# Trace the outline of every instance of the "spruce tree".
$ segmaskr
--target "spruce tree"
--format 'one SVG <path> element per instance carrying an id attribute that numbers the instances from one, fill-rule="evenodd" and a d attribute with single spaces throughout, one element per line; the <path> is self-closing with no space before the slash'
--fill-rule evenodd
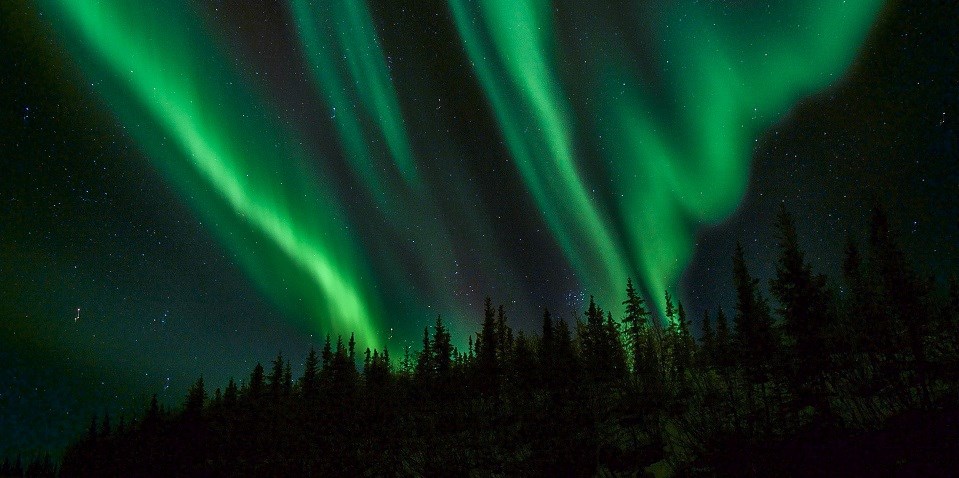
<path id="1" fill-rule="evenodd" d="M 548 369 L 552 367 L 555 345 L 554 330 L 554 326 L 552 318 L 548 309 L 544 307 L 543 311 L 542 328 L 542 334 L 540 342 L 540 361 L 541 365 L 544 369 Z"/>
<path id="2" fill-rule="evenodd" d="M 110 436 L 112 431 L 110 417 L 109 412 L 105 412 L 100 431 L 100 438 L 106 438 Z"/>
<path id="3" fill-rule="evenodd" d="M 607 364 L 604 358 L 603 342 L 604 328 L 604 317 L 602 309 L 596 305 L 594 297 L 590 296 L 589 304 L 585 313 L 585 322 L 580 322 L 579 331 L 579 336 L 587 377 L 596 381 L 604 381 L 608 376 Z"/>
<path id="4" fill-rule="evenodd" d="M 249 384 L 247 388 L 247 394 L 249 399 L 253 401 L 260 399 L 263 395 L 265 387 L 264 370 L 263 366 L 258 362 L 255 366 L 250 378 Z"/>
<path id="5" fill-rule="evenodd" d="M 780 249 L 775 278 L 770 280 L 770 290 L 780 305 L 777 311 L 782 319 L 783 328 L 787 336 L 790 355 L 792 359 L 790 385 L 795 393 L 808 400 L 819 409 L 826 405 L 822 389 L 821 379 L 827 365 L 829 352 L 826 348 L 826 329 L 830 321 L 829 293 L 826 287 L 826 278 L 822 275 L 814 275 L 800 248 L 794 222 L 790 213 L 781 205 L 776 224 Z"/>
<path id="6" fill-rule="evenodd" d="M 627 346 L 633 373 L 638 375 L 643 367 L 648 366 L 645 350 L 645 336 L 648 332 L 650 314 L 645 306 L 645 302 L 633 285 L 631 279 L 627 279 L 626 298 L 623 302 L 625 306 L 625 315 L 623 321 L 625 327 Z"/>
<path id="7" fill-rule="evenodd" d="M 695 345 L 690 329 L 690 322 L 686 314 L 683 304 L 680 302 L 677 309 L 677 326 L 676 345 L 674 354 L 675 358 L 675 367 L 678 375 L 681 379 L 692 365 Z"/>
<path id="8" fill-rule="evenodd" d="M 504 307 L 501 303 L 497 311 L 496 327 L 497 343 L 499 347 L 496 352 L 501 364 L 506 363 L 509 359 L 512 352 L 513 344 L 513 333 L 512 329 L 507 323 L 507 319 Z"/>
<path id="9" fill-rule="evenodd" d="M 311 347 L 306 359 L 304 367 L 304 373 L 300 383 L 301 392 L 304 398 L 308 400 L 314 399 L 318 396 L 319 386 L 318 368 L 319 360 L 316 353 L 315 348 Z"/>
<path id="10" fill-rule="evenodd" d="M 675 316 L 676 312 L 675 305 L 673 304 L 671 295 L 667 289 L 664 294 L 664 315 L 667 329 L 675 333 L 676 327 L 676 323 Z"/>
<path id="11" fill-rule="evenodd" d="M 432 380 L 435 370 L 434 356 L 432 350 L 428 327 L 424 327 L 422 346 L 416 365 L 416 376 L 423 384 L 427 384 Z"/>
<path id="12" fill-rule="evenodd" d="M 622 333 L 619 323 L 614 320 L 611 312 L 607 312 L 603 335 L 604 343 L 604 356 L 608 364 L 610 378 L 614 380 L 620 380 L 627 375 L 628 371 L 627 367 L 626 358 L 621 337 Z"/>
<path id="13" fill-rule="evenodd" d="M 492 307 L 490 298 L 488 296 L 485 301 L 484 318 L 481 333 L 476 345 L 477 349 L 477 362 L 480 386 L 480 388 L 488 393 L 496 393 L 499 370 L 497 353 L 498 349 L 498 341 L 495 318 L 495 313 Z"/>
<path id="14" fill-rule="evenodd" d="M 387 372 L 392 373 L 393 371 L 393 365 L 390 358 L 389 350 L 388 346 L 384 346 L 383 353 L 382 351 L 381 358 Z"/>
<path id="15" fill-rule="evenodd" d="M 278 401 L 282 394 L 283 389 L 284 369 L 285 364 L 281 353 L 278 353 L 277 357 L 273 360 L 271 372 L 267 380 L 271 396 L 274 401 Z"/>
<path id="16" fill-rule="evenodd" d="M 289 397 L 292 395 L 293 389 L 292 390 L 293 385 L 292 370 L 291 363 L 287 361 L 284 368 L 283 380 L 282 393 L 284 397 Z"/>
<path id="17" fill-rule="evenodd" d="M 708 309 L 705 308 L 701 324 L 701 342 L 700 353 L 698 356 L 698 362 L 701 367 L 707 368 L 715 363 L 715 344 L 716 340 Z"/>
<path id="18" fill-rule="evenodd" d="M 515 341 L 514 356 L 512 371 L 513 388 L 517 391 L 525 394 L 530 392 L 538 375 L 537 372 L 536 362 L 530 341 L 527 337 L 524 331 L 520 331 L 517 336 Z"/>
<path id="19" fill-rule="evenodd" d="M 238 389 L 236 383 L 232 377 L 231 377 L 228 382 L 227 386 L 224 393 L 223 402 L 225 407 L 230 408 L 237 404 L 238 396 Z"/>
<path id="20" fill-rule="evenodd" d="M 903 368 L 911 368 L 914 385 L 918 390 L 919 399 L 926 408 L 931 406 L 928 376 L 930 365 L 925 337 L 928 333 L 931 314 L 926 304 L 930 290 L 928 282 L 921 280 L 916 272 L 907 261 L 894 233 L 884 209 L 876 205 L 870 219 L 869 256 L 874 290 L 878 291 L 877 302 L 883 306 L 878 312 L 878 320 L 885 330 L 879 341 L 881 354 L 891 358 L 905 349 L 911 355 L 909 364 L 898 361 Z"/>
<path id="21" fill-rule="evenodd" d="M 578 383 L 580 375 L 580 364 L 576 349 L 569 326 L 565 320 L 561 320 L 556 324 L 555 333 L 554 364 L 554 374 L 551 374 L 551 389 L 555 392 L 568 392 Z"/>
<path id="22" fill-rule="evenodd" d="M 372 365 L 372 353 L 371 348 L 367 347 L 364 353 L 364 359 L 363 374 L 365 379 L 369 380 L 369 375 L 371 371 Z"/>
<path id="23" fill-rule="evenodd" d="M 716 322 L 715 359 L 717 365 L 724 366 L 730 365 L 734 360 L 732 346 L 732 337 L 729 328 L 728 321 L 724 312 L 721 307 L 717 307 Z"/>
<path id="24" fill-rule="evenodd" d="M 444 324 L 440 315 L 438 315 L 435 323 L 432 343 L 433 361 L 437 376 L 444 378 L 448 377 L 451 369 L 453 350 L 451 342 L 451 337 Z"/>
<path id="25" fill-rule="evenodd" d="M 158 401 L 157 394 L 153 394 L 143 420 L 145 428 L 150 428 L 158 425 L 161 417 Z"/>
<path id="26" fill-rule="evenodd" d="M 678 332 L 678 326 L 676 316 L 676 309 L 670 293 L 667 289 L 664 293 L 664 310 L 665 330 L 659 342 L 659 349 L 656 355 L 657 361 L 657 368 L 664 379 L 675 380 L 677 373 L 677 360 L 679 347 Z"/>
<path id="27" fill-rule="evenodd" d="M 332 375 L 333 361 L 333 354 L 331 342 L 331 335 L 327 333 L 321 356 L 322 360 L 322 376 L 328 378 Z"/>
<path id="28" fill-rule="evenodd" d="M 758 279 L 753 278 L 747 269 L 741 244 L 737 243 L 733 261 L 734 286 L 736 291 L 736 315 L 734 315 L 736 356 L 740 359 L 742 365 L 751 372 L 755 380 L 764 380 L 766 370 L 775 358 L 776 340 L 768 304 L 757 289 Z"/>
<path id="29" fill-rule="evenodd" d="M 411 350 L 410 346 L 406 346 L 404 349 L 404 355 L 400 363 L 401 371 L 402 375 L 407 378 L 411 377 L 414 371 L 415 365 L 410 352 Z"/>
<path id="30" fill-rule="evenodd" d="M 197 416 L 201 414 L 205 402 L 207 398 L 207 394 L 204 383 L 202 375 L 190 388 L 186 399 L 184 413 L 191 416 Z"/>

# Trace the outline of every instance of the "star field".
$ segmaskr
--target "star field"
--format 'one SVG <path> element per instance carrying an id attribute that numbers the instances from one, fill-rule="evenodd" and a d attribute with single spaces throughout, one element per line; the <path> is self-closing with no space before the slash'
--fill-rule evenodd
<path id="1" fill-rule="evenodd" d="M 954 7 L 859 1 L 840 7 L 831 2 L 800 4 L 661 2 L 642 8 L 567 8 L 532 0 L 518 2 L 412 2 L 242 2 L 208 1 L 141 10 L 99 2 L 101 16 L 65 1 L 7 2 L 1 8 L 0 110 L 0 431 L 0 454 L 66 443 L 106 403 L 115 414 L 141 409 L 150 393 L 175 403 L 198 374 L 218 386 L 281 351 L 298 359 L 327 333 L 356 333 L 361 343 L 401 350 L 441 313 L 458 341 L 478 329 L 485 296 L 505 305 L 518 329 L 536 325 L 543 304 L 563 316 L 578 315 L 591 294 L 617 314 L 626 277 L 633 277 L 655 302 L 668 287 L 693 311 L 730 304 L 731 250 L 741 240 L 755 275 L 764 281 L 774 273 L 773 217 L 781 202 L 794 212 L 807 255 L 817 271 L 836 272 L 847 237 L 861 232 L 873 202 L 886 204 L 910 254 L 935 278 L 959 269 L 959 174 L 957 122 L 959 91 L 955 42 Z M 718 96 L 746 85 L 726 109 L 713 109 Z"/>

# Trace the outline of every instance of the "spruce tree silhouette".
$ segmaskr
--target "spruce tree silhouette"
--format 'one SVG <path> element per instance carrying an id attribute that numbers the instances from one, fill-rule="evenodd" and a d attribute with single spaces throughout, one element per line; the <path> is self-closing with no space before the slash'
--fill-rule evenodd
<path id="1" fill-rule="evenodd" d="M 775 319 L 758 280 L 751 275 L 741 245 L 734 250 L 731 286 L 736 296 L 732 332 L 722 308 L 703 312 L 698 344 L 684 304 L 665 291 L 665 321 L 654 321 L 633 281 L 627 279 L 621 322 L 591 298 L 580 319 L 557 320 L 544 308 L 539 333 L 511 327 L 505 308 L 486 298 L 480 330 L 466 338 L 467 350 L 461 353 L 441 316 L 424 329 L 420 350 L 406 347 L 395 370 L 387 349 L 363 348 L 362 371 L 356 369 L 356 338 L 327 335 L 319 353 L 311 347 L 304 360 L 302 375 L 294 379 L 292 361 L 277 353 L 268 372 L 258 362 L 241 386 L 232 379 L 211 398 L 201 375 L 178 406 L 168 411 L 155 394 L 141 416 L 112 427 L 109 410 L 92 418 L 87 432 L 64 452 L 60 469 L 43 455 L 32 456 L 27 467 L 4 460 L 0 474 L 50 476 L 276 476 L 412 475 L 417 476 L 539 476 L 640 475 L 653 463 L 667 463 L 678 476 L 873 476 L 877 474 L 947 476 L 953 471 L 946 465 L 957 447 L 959 343 L 959 285 L 928 282 L 913 268 L 881 209 L 872 215 L 863 251 L 848 240 L 837 293 L 830 290 L 825 276 L 812 273 L 789 213 L 782 209 L 777 219 L 778 262 L 767 289 L 776 302 Z"/>

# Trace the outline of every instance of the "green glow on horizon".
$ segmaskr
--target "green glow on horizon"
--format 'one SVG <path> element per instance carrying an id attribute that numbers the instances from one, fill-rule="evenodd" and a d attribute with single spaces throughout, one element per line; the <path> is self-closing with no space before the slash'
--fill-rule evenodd
<path id="1" fill-rule="evenodd" d="M 721 221 L 735 210 L 746 190 L 752 141 L 803 97 L 837 82 L 853 59 L 881 7 L 881 0 L 783 2 L 762 7 L 690 1 L 636 2 L 606 18 L 594 4 L 555 6 L 547 0 L 449 0 L 461 37 L 520 171 L 551 229 L 588 290 L 621 292 L 626 275 L 642 278 L 647 293 L 663 310 L 662 290 L 674 289 L 693 253 L 696 228 Z M 596 168 L 602 158 L 614 165 L 608 173 L 615 201 L 606 208 L 588 198 L 582 168 Z M 555 35 L 554 15 L 568 13 L 560 9 L 574 10 L 580 56 L 563 48 L 562 35 Z M 576 111 L 567 98 L 580 83 L 593 95 L 589 106 Z M 577 151 L 573 147 L 575 136 L 599 138 L 603 151 Z M 637 35 L 653 36 L 648 51 L 629 51 L 627 39 Z M 637 70 L 636 54 L 653 59 L 652 70 L 664 73 L 657 81 L 645 70 Z M 623 18 L 649 21 L 612 31 Z"/>
<path id="2" fill-rule="evenodd" d="M 354 331 L 360 341 L 372 347 L 379 344 L 376 322 L 378 307 L 371 294 L 363 288 L 362 272 L 365 268 L 337 204 L 320 176 L 310 170 L 307 159 L 291 132 L 243 84 L 242 79 L 228 67 L 229 62 L 211 43 L 187 6 L 169 0 L 145 8 L 137 2 L 94 0 L 47 1 L 45 10 L 54 14 L 56 27 L 71 39 L 82 66 L 103 96 L 155 162 L 186 193 L 261 286 L 288 308 L 306 308 L 313 324 L 326 317 L 330 321 L 318 330 L 329 331 L 329 326 Z M 247 227 L 267 244 L 249 244 L 234 237 L 234 233 Z M 304 277 L 302 283 L 289 283 L 288 277 Z"/>

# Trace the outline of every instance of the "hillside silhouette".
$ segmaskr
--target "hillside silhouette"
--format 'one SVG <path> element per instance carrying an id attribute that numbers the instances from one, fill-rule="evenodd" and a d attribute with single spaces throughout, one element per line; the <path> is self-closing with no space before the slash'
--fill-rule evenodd
<path id="1" fill-rule="evenodd" d="M 739 247 L 732 253 L 734 308 L 690 312 L 667 292 L 661 320 L 631 281 L 624 284 L 622 304 L 590 304 L 577 320 L 560 320 L 544 309 L 538 333 L 513 330 L 505 309 L 487 298 L 481 330 L 468 337 L 466 350 L 458 349 L 441 317 L 425 330 L 420 350 L 358 350 L 354 337 L 328 335 L 320 348 L 307 353 L 302 376 L 293 377 L 290 360 L 282 354 L 252 370 L 249 376 L 216 389 L 198 378 L 179 408 L 166 409 L 154 398 L 137 417 L 94 416 L 86 434 L 67 450 L 58 468 L 47 455 L 28 463 L 6 461 L 0 470 L 2 476 L 392 476 L 646 476 L 955 476 L 959 446 L 959 284 L 954 276 L 946 285 L 922 276 L 907 260 L 881 208 L 873 212 L 863 243 L 847 242 L 841 277 L 829 278 L 812 270 L 804 254 L 790 214 L 783 208 L 777 219 L 778 260 L 775 276 L 765 285 L 753 277 Z M 626 311 L 617 318 L 610 309 Z"/>

